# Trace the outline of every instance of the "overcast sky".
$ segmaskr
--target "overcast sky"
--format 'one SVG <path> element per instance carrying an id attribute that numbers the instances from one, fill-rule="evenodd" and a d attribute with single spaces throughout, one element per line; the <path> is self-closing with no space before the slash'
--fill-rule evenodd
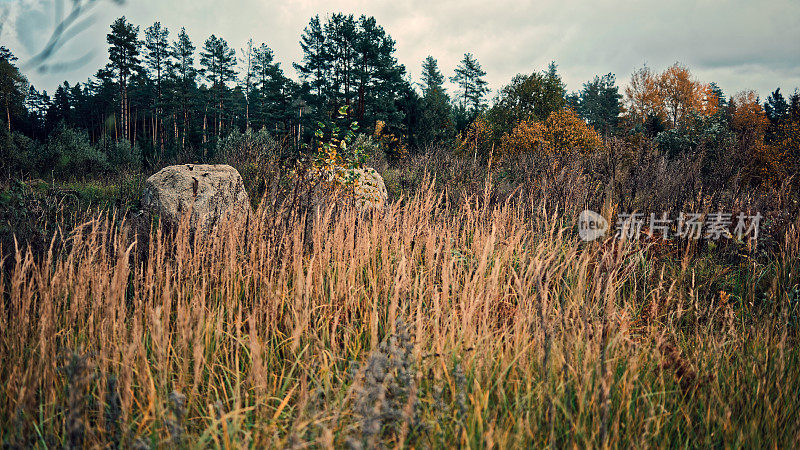
<path id="1" fill-rule="evenodd" d="M 633 70 L 645 64 L 658 71 L 678 61 L 688 66 L 701 81 L 716 81 L 728 95 L 744 89 L 755 89 L 763 99 L 779 85 L 786 94 L 800 86 L 800 0 L 751 1 L 699 0 L 596 0 L 592 1 L 542 0 L 536 2 L 469 0 L 351 1 L 329 0 L 243 0 L 239 1 L 201 0 L 129 0 L 123 4 L 99 0 L 86 27 L 58 52 L 54 62 L 74 61 L 88 55 L 83 62 L 42 73 L 26 69 L 25 73 L 35 86 L 51 93 L 60 81 L 84 81 L 106 62 L 107 53 L 105 37 L 114 18 L 124 15 L 142 30 L 156 20 L 169 28 L 172 40 L 183 25 L 198 48 L 211 33 L 226 39 L 232 47 L 241 48 L 249 38 L 269 44 L 287 75 L 298 78 L 290 63 L 302 57 L 298 40 L 310 17 L 338 12 L 372 15 L 397 42 L 397 57 L 415 82 L 419 80 L 421 62 L 428 54 L 437 58 L 444 74 L 449 77 L 465 52 L 473 52 L 486 71 L 490 86 L 495 92 L 517 74 L 543 70 L 551 60 L 556 62 L 569 91 L 578 90 L 584 82 L 599 74 L 613 72 L 624 87 Z M 0 0 L 2 31 L 0 43 L 12 49 L 23 62 L 42 48 L 52 31 L 58 3 L 71 4 L 71 0 Z"/>

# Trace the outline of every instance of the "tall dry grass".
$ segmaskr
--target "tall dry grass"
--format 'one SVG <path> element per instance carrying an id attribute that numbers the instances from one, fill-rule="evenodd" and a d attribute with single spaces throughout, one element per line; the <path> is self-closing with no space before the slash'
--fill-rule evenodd
<path id="1" fill-rule="evenodd" d="M 662 259 L 646 244 L 612 241 L 588 244 L 579 242 L 572 227 L 573 211 L 553 211 L 521 201 L 490 202 L 480 195 L 455 206 L 430 185 L 412 198 L 392 203 L 384 213 L 368 215 L 351 209 L 324 212 L 313 221 L 297 208 L 262 207 L 254 221 L 222 223 L 210 236 L 192 236 L 185 224 L 172 235 L 155 230 L 141 250 L 113 217 L 99 216 L 75 229 L 67 242 L 36 258 L 22 247 L 4 261 L 0 310 L 0 440 L 11 446 L 213 447 L 427 447 L 658 446 L 792 447 L 800 443 L 796 292 L 800 235 L 794 227 L 788 232 L 780 255 L 766 262 L 747 261 L 735 270 L 735 292 L 715 292 L 703 265 L 688 255 Z"/>

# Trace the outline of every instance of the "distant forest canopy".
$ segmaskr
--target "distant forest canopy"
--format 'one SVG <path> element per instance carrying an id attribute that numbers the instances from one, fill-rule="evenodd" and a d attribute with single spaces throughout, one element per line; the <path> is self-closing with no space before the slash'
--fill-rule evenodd
<path id="1" fill-rule="evenodd" d="M 312 142 L 319 126 L 340 119 L 337 114 L 346 105 L 347 121 L 357 121 L 361 133 L 372 134 L 377 128 L 401 143 L 403 150 L 387 155 L 391 158 L 435 144 L 462 146 L 469 141 L 475 155 L 519 153 L 542 147 L 578 147 L 585 152 L 602 146 L 602 140 L 614 137 L 650 139 L 671 155 L 690 152 L 707 142 L 756 146 L 772 162 L 796 156 L 800 132 L 800 94 L 797 90 L 786 96 L 777 88 L 763 103 L 753 92 L 743 92 L 729 97 L 714 83 L 700 82 L 679 62 L 659 73 L 645 66 L 632 75 L 629 85 L 622 94 L 613 74 L 600 75 L 586 82 L 579 92 L 568 93 L 555 64 L 529 74 L 516 75 L 489 103 L 485 70 L 472 54 L 466 53 L 450 79 L 457 87 L 449 93 L 436 59 L 430 56 L 422 62 L 421 83 L 412 83 L 406 68 L 395 59 L 395 41 L 373 17 L 340 14 L 312 18 L 300 37 L 304 58 L 293 65 L 300 82 L 287 77 L 268 44 L 250 41 L 238 52 L 226 40 L 213 34 L 197 47 L 185 28 L 172 33 L 158 22 L 143 29 L 122 17 L 113 22 L 107 35 L 108 63 L 86 82 L 71 84 L 66 81 L 51 95 L 28 84 L 9 48 L 0 48 L 0 101 L 3 109 L 1 139 L 6 176 L 44 171 L 64 163 L 63 147 L 80 148 L 86 163 L 61 168 L 65 171 L 89 169 L 96 156 L 102 165 L 131 164 L 151 168 L 175 158 L 206 160 L 212 156 L 220 141 L 232 133 L 261 132 L 299 152 Z"/>

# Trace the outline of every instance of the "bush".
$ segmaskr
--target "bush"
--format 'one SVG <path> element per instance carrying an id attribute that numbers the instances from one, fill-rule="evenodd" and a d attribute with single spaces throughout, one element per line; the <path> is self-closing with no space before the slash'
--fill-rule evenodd
<path id="1" fill-rule="evenodd" d="M 247 164 L 257 164 L 257 162 L 272 158 L 281 155 L 280 146 L 265 128 L 260 129 L 262 130 L 256 131 L 249 129 L 243 133 L 236 129 L 226 136 L 218 141 L 214 159 L 215 161 L 235 166 Z"/>
<path id="2" fill-rule="evenodd" d="M 583 153 L 590 153 L 599 150 L 602 145 L 602 141 L 596 131 L 570 109 L 561 109 L 551 114 L 545 122 L 547 132 L 546 136 L 555 150 L 577 150 Z"/>
<path id="3" fill-rule="evenodd" d="M 533 154 L 541 148 L 548 147 L 549 143 L 546 138 L 546 127 L 540 122 L 533 120 L 529 121 L 522 121 L 509 133 L 502 136 L 501 141 L 501 146 L 503 155 Z"/>
<path id="4" fill-rule="evenodd" d="M 142 154 L 140 148 L 126 140 L 121 140 L 111 144 L 108 150 L 108 160 L 112 168 L 116 170 L 139 171 L 142 166 Z"/>
<path id="5" fill-rule="evenodd" d="M 35 167 L 34 163 L 36 158 L 37 146 L 33 140 L 18 132 L 9 133 L 7 129 L 3 127 L 0 137 L 0 157 L 4 164 L 2 176 L 8 178 L 14 175 L 29 174 L 33 171 Z"/>
<path id="6" fill-rule="evenodd" d="M 562 109 L 551 114 L 544 123 L 532 119 L 520 122 L 511 132 L 504 135 L 501 139 L 502 154 L 506 155 L 519 154 L 530 154 L 541 150 L 547 153 L 560 152 L 575 150 L 585 154 L 588 154 L 600 149 L 602 145 L 601 139 L 597 132 L 571 110 L 567 109 Z"/>
<path id="7" fill-rule="evenodd" d="M 242 177 L 245 188 L 252 201 L 257 202 L 265 195 L 271 198 L 275 196 L 282 179 L 280 170 L 281 163 L 287 159 L 290 149 L 284 147 L 280 141 L 276 141 L 266 129 L 262 128 L 259 132 L 248 129 L 243 133 L 236 130 L 218 141 L 213 162 L 230 165 L 237 169 Z"/>
<path id="8" fill-rule="evenodd" d="M 492 136 L 492 127 L 489 121 L 482 115 L 473 120 L 459 137 L 457 152 L 472 156 L 475 161 L 479 155 L 483 157 L 482 159 L 489 157 L 494 148 Z"/>
<path id="9" fill-rule="evenodd" d="M 365 135 L 358 135 L 351 145 L 355 148 L 359 149 L 361 153 L 365 156 L 365 164 L 368 166 L 373 168 L 382 173 L 386 170 L 388 166 L 386 152 L 383 146 L 376 142 L 373 137 Z"/>
<path id="10" fill-rule="evenodd" d="M 700 146 L 706 149 L 710 156 L 717 157 L 720 152 L 734 144 L 735 136 L 728 128 L 726 121 L 721 115 L 707 116 L 693 113 L 688 120 L 684 121 L 680 126 L 658 133 L 654 140 L 660 150 L 672 159 L 684 154 L 696 154 Z"/>
<path id="11" fill-rule="evenodd" d="M 79 174 L 83 175 L 103 172 L 109 169 L 109 161 L 105 154 L 90 143 L 87 133 L 66 127 L 62 125 L 57 128 L 48 139 L 38 169 L 45 175 L 49 167 L 52 175 L 64 178 Z"/>

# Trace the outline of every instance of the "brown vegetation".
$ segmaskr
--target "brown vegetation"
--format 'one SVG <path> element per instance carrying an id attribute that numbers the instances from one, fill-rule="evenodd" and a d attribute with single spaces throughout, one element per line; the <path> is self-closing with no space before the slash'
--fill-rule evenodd
<path id="1" fill-rule="evenodd" d="M 538 191 L 505 195 L 486 182 L 484 192 L 455 202 L 429 182 L 408 198 L 372 215 L 347 208 L 322 213 L 312 224 L 302 208 L 292 201 L 265 202 L 249 228 L 234 222 L 222 223 L 210 237 L 192 236 L 185 222 L 173 235 L 154 230 L 143 252 L 108 214 L 86 221 L 40 256 L 21 247 L 3 261 L 0 351 L 0 439 L 11 445 L 242 446 L 446 446 L 493 447 L 558 446 L 792 445 L 798 438 L 796 391 L 800 386 L 796 340 L 799 233 L 796 224 L 788 227 L 773 258 L 748 257 L 723 267 L 688 245 L 673 256 L 654 253 L 649 242 L 580 242 L 573 232 L 573 219 L 586 202 L 544 186 Z M 580 190 L 580 177 L 557 183 Z M 607 202 L 604 214 L 620 208 Z"/>

